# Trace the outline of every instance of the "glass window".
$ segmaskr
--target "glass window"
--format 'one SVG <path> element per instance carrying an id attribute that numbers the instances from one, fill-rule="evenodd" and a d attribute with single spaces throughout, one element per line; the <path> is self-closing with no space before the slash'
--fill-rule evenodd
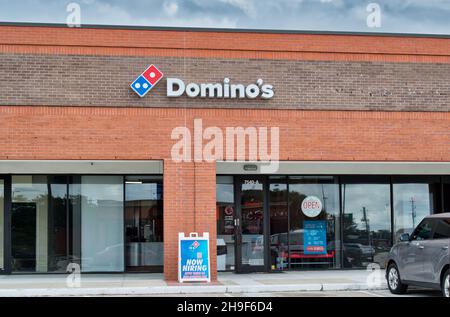
<path id="1" fill-rule="evenodd" d="M 433 235 L 433 239 L 446 239 L 450 238 L 450 219 L 437 219 L 436 222 L 436 227 Z"/>
<path id="2" fill-rule="evenodd" d="M 276 177 L 274 176 L 269 178 L 270 182 L 269 187 L 269 197 L 270 219 L 270 247 L 271 269 L 282 270 L 288 268 L 288 206 L 287 177 Z"/>
<path id="3" fill-rule="evenodd" d="M 234 222 L 235 214 L 234 191 L 234 180 L 232 176 L 217 176 L 216 183 L 216 207 L 217 229 L 217 268 L 219 271 L 230 270 L 234 270 L 235 262 L 234 249 L 235 251 L 234 238 Z"/>
<path id="4" fill-rule="evenodd" d="M 48 234 L 48 195 L 47 180 L 46 176 L 40 176 L 23 175 L 12 177 L 12 199 L 11 222 L 11 234 L 12 244 L 11 248 L 12 254 L 12 271 L 47 272 L 47 260 L 48 250 L 47 246 Z"/>
<path id="5" fill-rule="evenodd" d="M 365 176 L 363 177 L 342 177 L 341 194 L 342 200 L 343 222 L 343 262 L 345 267 L 349 267 L 362 268 L 373 262 L 383 266 L 387 255 L 392 244 L 391 237 L 391 216 L 390 193 L 390 182 L 388 177 L 375 177 Z"/>
<path id="6" fill-rule="evenodd" d="M 294 269 L 299 268 L 315 268 L 340 267 L 340 251 L 339 247 L 340 243 L 339 208 L 339 185 L 337 179 L 331 176 L 291 176 L 289 180 L 289 255 L 290 267 Z"/>
<path id="7" fill-rule="evenodd" d="M 142 271 L 157 270 L 162 271 L 163 263 L 163 223 L 162 184 L 162 177 L 130 176 L 125 177 L 125 223 L 126 245 L 126 261 L 127 271 Z"/>
<path id="8" fill-rule="evenodd" d="M 12 271 L 39 272 L 65 272 L 67 267 L 70 262 L 76 261 L 73 256 L 73 245 L 78 242 L 73 240 L 72 214 L 67 205 L 67 176 L 27 175 L 14 175 L 12 179 L 11 239 L 12 263 Z"/>
<path id="9" fill-rule="evenodd" d="M 123 213 L 124 201 L 123 176 L 81 176 L 80 196 L 81 200 L 81 239 L 82 243 L 81 247 L 82 263 L 81 267 L 83 272 L 93 272 L 98 271 L 105 272 L 124 271 L 124 217 Z"/>
<path id="10" fill-rule="evenodd" d="M 0 270 L 4 270 L 4 180 L 0 178 Z"/>
<path id="11" fill-rule="evenodd" d="M 128 226 L 132 221 L 131 227 L 124 228 L 124 177 L 120 176 L 14 175 L 12 177 L 11 232 L 12 272 L 66 272 L 70 263 L 80 264 L 83 272 L 109 272 L 124 271 L 124 231 L 130 234 L 128 242 L 138 243 L 138 254 L 129 251 L 127 261 L 136 261 L 136 267 L 163 266 L 162 178 L 150 176 L 127 177 L 126 197 Z M 3 230 L 3 181 L 0 179 L 0 230 Z M 2 246 L 3 232 L 0 232 L 0 245 Z"/>
<path id="12" fill-rule="evenodd" d="M 443 178 L 443 200 L 444 206 L 443 211 L 447 213 L 448 212 L 450 212 L 450 176 L 446 176 L 444 177 Z"/>
<path id="13" fill-rule="evenodd" d="M 66 176 L 47 176 L 48 202 L 48 242 L 48 255 L 47 272 L 65 272 L 69 263 L 74 262 L 79 263 L 79 256 L 73 256 L 73 244 L 80 241 L 73 241 L 73 232 L 71 224 L 73 215 L 70 209 L 68 209 L 67 192 L 68 188 Z"/>
<path id="14" fill-rule="evenodd" d="M 411 240 L 427 240 L 431 239 L 432 230 L 433 230 L 434 221 L 431 219 L 424 219 L 414 231 L 412 235 Z"/>
<path id="15" fill-rule="evenodd" d="M 394 240 L 397 241 L 401 234 L 405 232 L 411 234 L 415 227 L 428 215 L 439 212 L 439 203 L 440 181 L 439 177 L 393 177 L 393 196 L 394 218 Z"/>

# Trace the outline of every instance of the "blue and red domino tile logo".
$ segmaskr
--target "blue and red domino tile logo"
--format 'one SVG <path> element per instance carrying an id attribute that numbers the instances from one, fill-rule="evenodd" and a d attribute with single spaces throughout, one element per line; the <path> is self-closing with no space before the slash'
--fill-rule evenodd
<path id="1" fill-rule="evenodd" d="M 160 71 L 159 71 L 157 67 L 152 64 L 129 86 L 141 97 L 143 97 L 163 78 L 164 74 Z"/>
<path id="2" fill-rule="evenodd" d="M 198 248 L 200 245 L 201 244 L 197 241 L 195 241 L 190 245 L 189 249 L 192 250 L 194 250 Z"/>

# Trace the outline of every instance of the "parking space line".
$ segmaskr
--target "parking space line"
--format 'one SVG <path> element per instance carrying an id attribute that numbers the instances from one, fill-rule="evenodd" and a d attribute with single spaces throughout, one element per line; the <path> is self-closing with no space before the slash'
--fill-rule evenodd
<path id="1" fill-rule="evenodd" d="M 386 296 L 379 294 L 374 293 L 369 291 L 359 291 L 359 292 L 369 295 L 379 297 L 386 297 Z"/>

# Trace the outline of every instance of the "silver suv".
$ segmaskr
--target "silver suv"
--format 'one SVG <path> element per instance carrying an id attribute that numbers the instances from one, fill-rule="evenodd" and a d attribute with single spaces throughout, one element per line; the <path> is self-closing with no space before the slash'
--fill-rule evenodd
<path id="1" fill-rule="evenodd" d="M 402 294 L 406 292 L 409 285 L 430 288 L 440 289 L 444 297 L 449 297 L 449 265 L 450 259 L 449 255 L 450 237 L 450 213 L 444 213 L 428 216 L 422 221 L 413 232 L 411 236 L 407 233 L 401 235 L 398 243 L 393 246 L 388 256 L 386 264 L 386 277 L 388 286 L 391 292 L 395 294 Z"/>

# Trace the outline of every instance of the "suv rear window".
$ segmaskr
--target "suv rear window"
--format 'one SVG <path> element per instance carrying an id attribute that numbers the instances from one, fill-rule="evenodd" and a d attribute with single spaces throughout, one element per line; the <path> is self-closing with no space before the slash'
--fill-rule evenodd
<path id="1" fill-rule="evenodd" d="M 437 222 L 435 229 L 434 236 L 433 234 L 433 239 L 443 239 L 450 238 L 450 219 L 438 219 Z"/>

